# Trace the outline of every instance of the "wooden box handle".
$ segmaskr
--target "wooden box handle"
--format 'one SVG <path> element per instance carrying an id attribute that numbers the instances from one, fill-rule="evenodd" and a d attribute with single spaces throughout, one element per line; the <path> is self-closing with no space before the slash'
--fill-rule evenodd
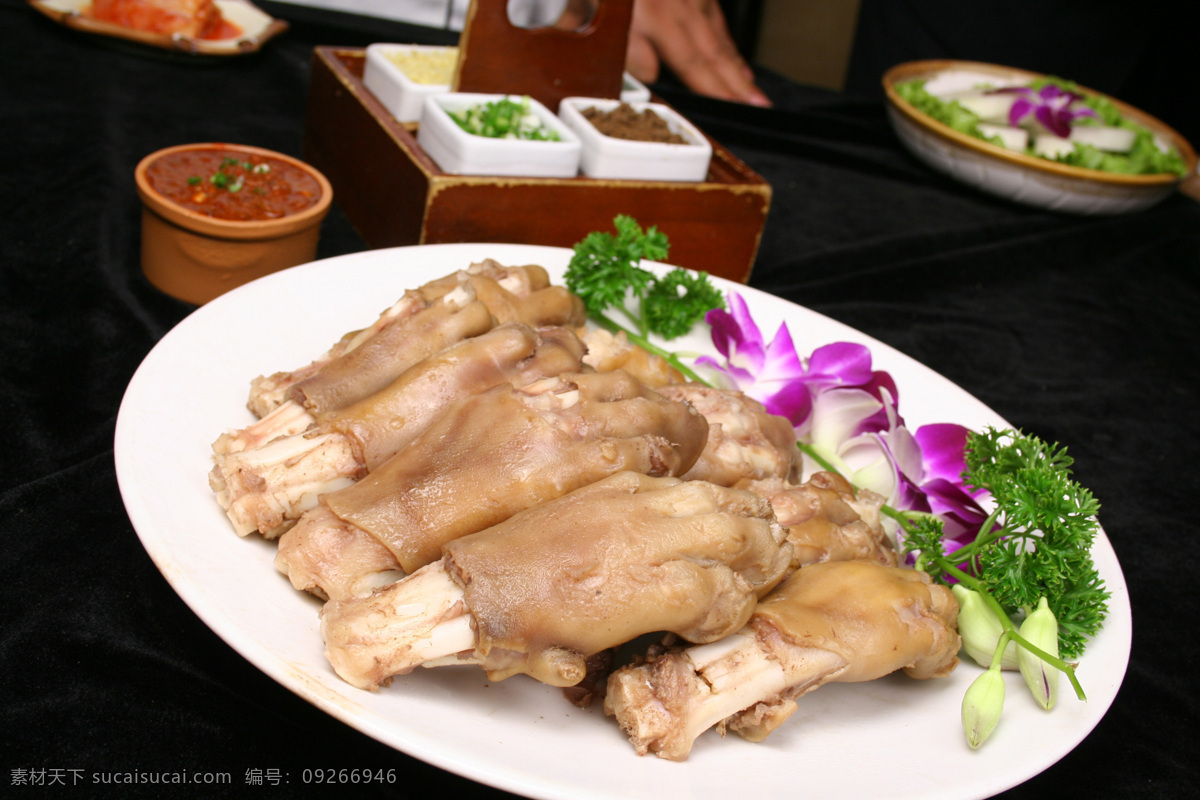
<path id="1" fill-rule="evenodd" d="M 561 98 L 575 96 L 617 99 L 621 91 L 633 0 L 600 0 L 591 21 L 578 31 L 545 27 L 526 29 L 514 25 L 508 20 L 507 0 L 471 0 L 459 44 L 459 58 L 453 85 L 454 91 L 530 95 L 556 113 Z"/>

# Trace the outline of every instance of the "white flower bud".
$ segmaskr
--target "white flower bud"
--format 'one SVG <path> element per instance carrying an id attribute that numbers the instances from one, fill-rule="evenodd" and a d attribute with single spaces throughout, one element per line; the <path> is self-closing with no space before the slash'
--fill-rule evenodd
<path id="1" fill-rule="evenodd" d="M 951 588 L 959 604 L 958 627 L 965 651 L 976 663 L 985 668 L 990 667 L 1003 628 L 996 614 L 979 593 L 960 584 L 955 584 Z M 1001 668 L 1013 670 L 1018 669 L 1018 660 L 1017 647 L 1010 641 L 1004 652 Z"/>
<path id="2" fill-rule="evenodd" d="M 989 668 L 974 680 L 964 696 L 962 704 L 962 722 L 969 746 L 973 749 L 980 747 L 992 733 L 999 721 L 1003 708 L 1005 693 L 1004 676 L 998 668 Z"/>
<path id="3" fill-rule="evenodd" d="M 1023 647 L 1019 647 L 1017 657 L 1020 670 L 1036 701 L 1046 710 L 1050 710 L 1055 705 L 1060 671 Z M 1052 656 L 1058 657 L 1058 627 L 1056 618 L 1049 608 L 1046 598 L 1042 596 L 1036 609 L 1028 615 L 1019 630 L 1020 635 L 1031 643 Z"/>

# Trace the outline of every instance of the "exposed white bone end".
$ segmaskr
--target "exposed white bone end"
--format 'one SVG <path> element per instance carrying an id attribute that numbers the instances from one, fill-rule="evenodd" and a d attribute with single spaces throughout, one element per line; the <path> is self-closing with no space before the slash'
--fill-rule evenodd
<path id="1" fill-rule="evenodd" d="M 795 647 L 775 638 L 765 642 L 750 626 L 717 642 L 667 654 L 617 671 L 609 678 L 604 710 L 615 717 L 640 755 L 652 753 L 664 759 L 682 761 L 689 757 L 695 739 L 714 726 L 723 734 L 727 725 L 745 738 L 758 742 L 790 715 L 795 706 L 793 697 L 819 685 L 845 664 L 839 656 L 819 649 Z"/>
<path id="2" fill-rule="evenodd" d="M 304 512 L 314 507 L 322 494 L 343 488 L 353 483 L 361 469 L 353 447 L 345 437 L 333 433 L 314 436 L 299 434 L 279 438 L 254 449 L 214 456 L 215 463 L 209 481 L 218 502 L 225 511 L 238 536 L 258 531 L 269 537 L 285 529 Z"/>
<path id="3" fill-rule="evenodd" d="M 266 415 L 245 428 L 224 433 L 212 445 L 214 454 L 218 456 L 260 447 L 276 438 L 302 433 L 315 423 L 315 418 L 306 408 L 288 399 Z"/>
<path id="4" fill-rule="evenodd" d="M 475 636 L 465 604 L 462 590 L 439 561 L 422 568 L 400 581 L 362 598 L 346 601 L 330 600 L 321 610 L 321 630 L 326 646 L 325 654 L 338 675 L 356 687 L 373 691 L 389 682 L 393 676 L 405 674 L 419 666 L 475 649 Z"/>

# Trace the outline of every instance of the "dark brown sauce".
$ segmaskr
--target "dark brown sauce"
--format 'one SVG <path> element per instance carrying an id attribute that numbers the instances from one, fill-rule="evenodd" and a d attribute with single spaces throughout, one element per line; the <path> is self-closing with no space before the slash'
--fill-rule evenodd
<path id="1" fill-rule="evenodd" d="M 640 111 L 623 102 L 611 110 L 602 111 L 594 107 L 581 109 L 582 115 L 606 136 L 630 140 L 674 144 L 689 144 L 688 140 L 681 135 L 672 131 L 668 123 L 648 107 Z"/>

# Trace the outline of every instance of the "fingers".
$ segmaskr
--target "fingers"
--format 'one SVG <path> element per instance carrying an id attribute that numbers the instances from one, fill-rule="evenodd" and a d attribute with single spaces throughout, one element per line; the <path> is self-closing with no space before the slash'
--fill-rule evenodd
<path id="1" fill-rule="evenodd" d="M 636 70 L 657 75 L 658 63 L 665 64 L 693 91 L 713 97 L 762 106 L 770 106 L 770 101 L 755 83 L 752 71 L 741 57 L 729 33 L 718 3 L 714 0 L 641 0 L 634 5 L 626 69 L 643 81 Z"/>
<path id="2" fill-rule="evenodd" d="M 595 13 L 596 0 L 568 0 L 560 17 L 553 26 L 562 30 L 575 31 L 581 30 L 590 23 Z"/>
<path id="3" fill-rule="evenodd" d="M 631 31 L 626 54 L 626 70 L 635 78 L 645 84 L 653 83 L 658 80 L 660 72 L 660 61 L 655 43 L 646 35 L 636 31 Z"/>

